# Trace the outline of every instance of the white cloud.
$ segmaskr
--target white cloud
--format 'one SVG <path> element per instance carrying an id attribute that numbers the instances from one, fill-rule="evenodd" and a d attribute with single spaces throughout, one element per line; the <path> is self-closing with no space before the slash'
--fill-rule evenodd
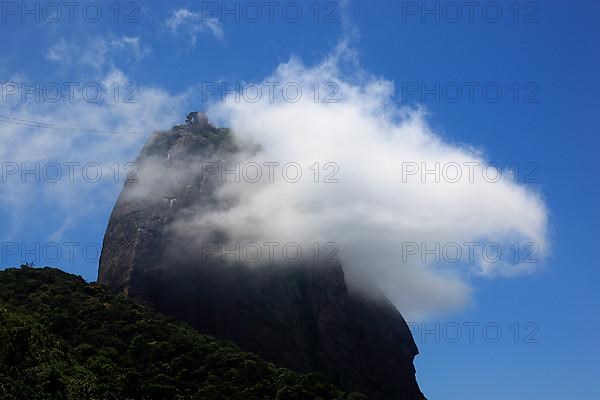
<path id="1" fill-rule="evenodd" d="M 54 62 L 68 64 L 72 63 L 74 54 L 78 51 L 78 47 L 73 44 L 61 39 L 60 41 L 49 48 L 44 55 L 47 60 Z"/>
<path id="2" fill-rule="evenodd" d="M 140 43 L 140 38 L 138 37 L 123 36 L 121 37 L 112 39 L 110 42 L 110 46 L 115 49 L 129 51 L 134 59 L 137 61 L 139 61 L 152 53 L 151 48 L 146 46 L 147 47 L 143 47 Z"/>
<path id="3" fill-rule="evenodd" d="M 400 108 L 393 103 L 393 83 L 358 70 L 350 76 L 341 72 L 340 64 L 356 60 L 342 45 L 334 55 L 316 66 L 308 67 L 295 58 L 282 65 L 264 82 L 297 83 L 302 87 L 304 95 L 298 102 L 285 101 L 280 94 L 272 102 L 266 94 L 258 102 L 232 100 L 214 104 L 208 114 L 233 130 L 240 147 L 255 149 L 240 154 L 239 163 L 297 162 L 306 174 L 315 162 L 334 162 L 339 166 L 338 183 L 316 184 L 309 178 L 292 184 L 280 179 L 273 183 L 236 183 L 229 180 L 219 192 L 222 203 L 234 205 L 213 213 L 202 213 L 194 220 L 180 221 L 178 228 L 184 235 L 202 238 L 209 226 L 227 232 L 232 242 L 297 242 L 305 249 L 315 242 L 336 242 L 351 288 L 368 291 L 362 283 L 373 278 L 403 313 L 411 318 L 461 309 L 471 301 L 472 289 L 469 282 L 473 276 L 513 276 L 534 271 L 540 264 L 513 263 L 505 259 L 492 265 L 479 255 L 472 263 L 439 264 L 431 260 L 404 259 L 402 243 L 415 242 L 432 248 L 437 244 L 493 241 L 508 246 L 514 242 L 535 242 L 539 247 L 537 257 L 542 258 L 550 252 L 547 236 L 548 213 L 544 201 L 538 193 L 514 182 L 506 173 L 499 182 L 492 183 L 482 179 L 452 183 L 446 181 L 422 183 L 418 178 L 402 183 L 402 163 L 479 163 L 482 167 L 488 162 L 479 151 L 446 142 L 431 129 L 421 111 Z M 324 90 L 318 103 L 314 101 L 312 88 L 317 81 L 322 87 L 332 82 L 339 87 L 339 103 L 324 103 Z M 476 174 L 482 173 L 481 167 L 475 167 Z"/>
<path id="4" fill-rule="evenodd" d="M 223 26 L 219 20 L 213 17 L 205 17 L 201 12 L 193 12 L 185 8 L 181 8 L 172 12 L 171 16 L 165 21 L 165 25 L 173 34 L 181 33 L 190 37 L 193 46 L 195 44 L 199 34 L 208 32 L 218 39 L 223 41 L 224 35 Z"/>
<path id="5" fill-rule="evenodd" d="M 151 47 L 142 45 L 139 37 L 123 36 L 119 37 L 108 35 L 106 36 L 97 36 L 90 39 L 83 43 L 68 42 L 63 39 L 49 48 L 44 54 L 45 58 L 50 61 L 67 66 L 75 64 L 93 68 L 98 70 L 111 65 L 116 55 L 121 56 L 120 59 L 130 60 L 137 63 L 152 53 Z"/>
<path id="6" fill-rule="evenodd" d="M 46 232 L 52 241 L 61 236 L 65 239 L 78 239 L 69 236 L 71 228 L 79 228 L 90 218 L 96 218 L 99 209 L 111 204 L 123 183 L 125 175 L 124 165 L 134 160 L 144 142 L 153 131 L 169 128 L 181 119 L 187 109 L 188 93 L 173 94 L 162 88 L 142 85 L 135 96 L 136 103 L 123 102 L 123 96 L 117 102 L 107 88 L 117 83 L 123 89 L 130 79 L 120 70 L 114 69 L 95 80 L 106 89 L 103 101 L 97 103 L 84 100 L 78 95 L 73 103 L 65 99 L 57 103 L 28 101 L 22 102 L 19 95 L 11 96 L 8 101 L 0 104 L 0 123 L 1 127 L 0 156 L 4 163 L 16 163 L 19 167 L 16 175 L 2 175 L 6 181 L 0 185 L 0 203 L 5 210 L 10 210 L 9 219 L 3 226 L 3 240 L 16 240 L 23 227 L 38 224 L 30 218 L 31 210 L 46 207 L 53 212 L 48 217 L 63 221 L 61 226 L 39 226 L 38 234 Z M 83 177 L 82 166 L 95 163 L 101 166 L 102 178 L 97 182 L 89 182 Z M 57 183 L 51 183 L 45 177 L 44 168 L 55 162 L 60 166 L 62 177 Z M 23 180 L 20 175 L 25 168 L 32 169 L 39 164 L 38 183 L 32 174 Z M 75 178 L 70 182 L 68 163 L 80 163 L 73 168 Z M 114 166 L 116 162 L 120 167 L 118 182 L 114 181 Z M 55 168 L 51 167 L 48 171 L 49 176 L 54 176 Z M 31 123 L 43 123 L 45 127 L 35 126 Z M 48 129 L 51 125 L 58 129 Z"/>

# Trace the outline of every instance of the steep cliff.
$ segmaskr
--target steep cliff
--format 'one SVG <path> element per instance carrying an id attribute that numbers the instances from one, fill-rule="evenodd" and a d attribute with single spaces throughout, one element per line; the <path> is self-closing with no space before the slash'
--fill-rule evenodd
<path id="1" fill-rule="evenodd" d="M 218 257 L 208 257 L 174 228 L 176 222 L 189 219 L 203 211 L 227 206 L 216 201 L 215 190 L 220 184 L 219 174 L 207 174 L 203 163 L 228 161 L 237 151 L 229 130 L 209 125 L 205 115 L 192 113 L 185 123 L 165 132 L 155 133 L 147 142 L 136 161 L 137 170 L 125 184 L 111 216 L 104 239 L 98 281 L 134 297 L 146 300 L 159 310 L 189 323 L 201 332 L 232 341 L 244 349 L 254 352 L 280 365 L 300 371 L 321 371 L 344 389 L 361 391 L 373 399 L 423 399 L 414 375 L 413 360 L 418 351 L 406 323 L 395 307 L 381 296 L 378 300 L 368 299 L 347 289 L 342 266 L 336 264 L 247 266 L 242 262 L 227 265 Z M 224 232 L 206 232 L 216 241 L 223 239 Z"/>

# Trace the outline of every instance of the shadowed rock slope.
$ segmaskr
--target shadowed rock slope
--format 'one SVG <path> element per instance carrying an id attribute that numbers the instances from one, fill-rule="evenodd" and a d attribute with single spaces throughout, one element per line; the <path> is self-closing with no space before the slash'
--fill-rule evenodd
<path id="1" fill-rule="evenodd" d="M 382 296 L 377 300 L 365 298 L 348 290 L 342 266 L 333 264 L 284 266 L 278 265 L 250 268 L 242 263 L 230 265 L 200 253 L 198 245 L 175 229 L 176 222 L 189 220 L 205 211 L 227 206 L 218 202 L 214 194 L 220 182 L 219 174 L 207 174 L 203 162 L 228 162 L 237 151 L 229 130 L 210 125 L 204 114 L 190 114 L 187 122 L 168 131 L 155 133 L 146 143 L 136 161 L 138 170 L 125 184 L 112 213 L 104 239 L 98 281 L 131 296 L 147 301 L 160 311 L 189 323 L 200 332 L 233 341 L 243 349 L 254 352 L 275 363 L 301 372 L 318 371 L 327 375 L 334 383 L 347 390 L 356 390 L 367 394 L 370 399 L 424 399 L 416 381 L 413 360 L 418 351 L 408 327 L 398 310 Z M 205 232 L 215 240 L 223 239 L 223 232 Z"/>

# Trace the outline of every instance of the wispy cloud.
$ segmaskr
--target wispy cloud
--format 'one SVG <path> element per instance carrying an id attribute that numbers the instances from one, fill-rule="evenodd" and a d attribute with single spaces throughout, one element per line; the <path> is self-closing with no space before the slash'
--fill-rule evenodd
<path id="1" fill-rule="evenodd" d="M 165 26 L 174 34 L 182 34 L 188 36 L 191 40 L 192 45 L 195 45 L 198 35 L 204 33 L 210 33 L 219 40 L 223 40 L 224 36 L 223 26 L 219 20 L 213 17 L 206 17 L 200 12 L 194 12 L 185 8 L 181 8 L 174 11 L 171 15 L 165 22 Z"/>
<path id="2" fill-rule="evenodd" d="M 111 48 L 125 51 L 129 51 L 132 57 L 137 61 L 139 61 L 152 53 L 151 47 L 147 46 L 142 46 L 140 42 L 140 38 L 138 37 L 123 36 L 110 40 L 109 45 Z"/>
<path id="3" fill-rule="evenodd" d="M 115 165 L 123 166 L 132 161 L 148 136 L 155 130 L 169 128 L 180 120 L 188 107 L 188 93 L 173 94 L 164 88 L 140 85 L 134 97 L 135 102 L 115 101 L 112 94 L 105 94 L 106 100 L 98 103 L 83 100 L 52 102 L 19 101 L 20 96 L 10 96 L 14 102 L 0 102 L 0 123 L 1 127 L 0 158 L 7 163 L 16 163 L 20 172 L 8 177 L 0 186 L 0 207 L 10 211 L 3 225 L 4 230 L 2 236 L 3 240 L 13 240 L 12 235 L 22 234 L 22 227 L 36 224 L 31 217 L 31 210 L 40 207 L 49 207 L 62 226 L 46 226 L 53 231 L 47 233 L 53 241 L 59 235 L 64 239 L 77 239 L 69 236 L 71 228 L 79 228 L 98 213 L 98 204 L 111 204 L 123 181 L 122 177 L 116 183 L 112 175 Z M 118 69 L 113 69 L 95 79 L 104 89 L 113 85 L 126 86 L 131 79 Z M 87 181 L 82 173 L 82 166 L 91 164 L 98 165 L 103 178 L 96 182 Z M 61 178 L 56 182 L 50 182 L 43 177 L 44 168 L 49 165 L 60 165 Z M 41 175 L 21 179 L 21 168 L 35 169 L 37 165 Z M 74 170 L 74 179 L 70 180 L 67 167 L 68 163 L 78 163 Z M 41 226 L 38 234 L 43 234 L 44 230 Z M 12 76 L 18 82 L 19 78 Z"/>
<path id="4" fill-rule="evenodd" d="M 51 46 L 44 54 L 45 58 L 50 61 L 60 63 L 69 64 L 73 62 L 73 56 L 79 52 L 79 47 L 72 43 L 70 43 L 63 39 L 60 39 L 57 43 Z"/>
<path id="5" fill-rule="evenodd" d="M 59 40 L 56 44 L 52 45 L 44 54 L 45 58 L 49 61 L 64 65 L 78 64 L 99 69 L 111 63 L 117 53 L 125 58 L 137 63 L 152 53 L 151 46 L 142 45 L 139 37 L 105 35 L 107 36 L 97 36 L 90 39 L 83 43 L 69 42 L 63 39 Z"/>

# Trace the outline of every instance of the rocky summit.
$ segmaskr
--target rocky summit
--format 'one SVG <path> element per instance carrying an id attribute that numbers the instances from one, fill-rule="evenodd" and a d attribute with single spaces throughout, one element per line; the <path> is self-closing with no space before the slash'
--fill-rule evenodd
<path id="1" fill-rule="evenodd" d="M 205 257 L 194 240 L 182 236 L 181 230 L 175 228 L 178 221 L 190 220 L 207 211 L 226 207 L 214 193 L 221 183 L 217 174 L 203 174 L 202 163 L 232 159 L 238 151 L 230 130 L 210 125 L 204 113 L 190 113 L 184 123 L 166 131 L 153 133 L 136 159 L 137 170 L 129 176 L 112 212 L 104 238 L 98 280 L 112 289 L 149 303 L 158 310 L 188 323 L 200 332 L 233 342 L 245 350 L 254 352 L 278 365 L 302 372 L 319 371 L 343 389 L 362 392 L 372 399 L 424 399 L 416 381 L 413 360 L 418 351 L 406 322 L 396 308 L 383 296 L 367 298 L 347 288 L 342 264 L 303 265 L 270 265 L 252 267 L 241 262 L 230 264 L 217 257 Z M 207 225 L 205 237 L 224 241 L 224 232 L 211 232 Z"/>

